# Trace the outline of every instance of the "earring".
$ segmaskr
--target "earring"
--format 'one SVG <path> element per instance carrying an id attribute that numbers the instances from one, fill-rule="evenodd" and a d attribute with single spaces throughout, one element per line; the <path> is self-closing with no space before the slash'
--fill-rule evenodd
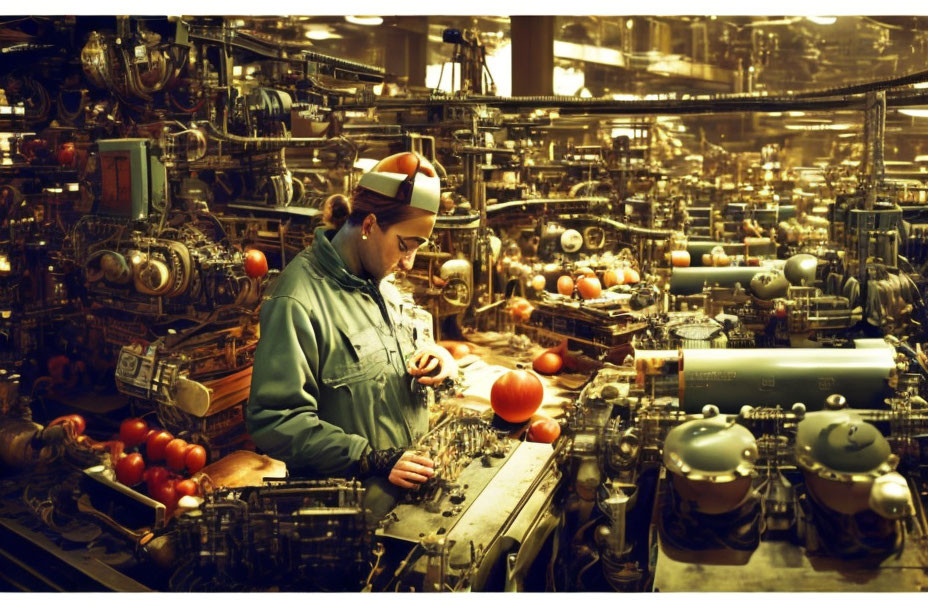
<path id="1" fill-rule="evenodd" d="M 362 240 L 367 240 L 368 238 L 368 236 L 363 234 L 362 235 Z"/>

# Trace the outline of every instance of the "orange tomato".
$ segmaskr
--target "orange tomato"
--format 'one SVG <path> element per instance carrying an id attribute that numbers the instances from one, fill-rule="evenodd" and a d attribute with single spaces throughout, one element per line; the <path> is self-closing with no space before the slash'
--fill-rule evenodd
<path id="1" fill-rule="evenodd" d="M 624 272 L 624 282 L 627 284 L 633 283 L 637 283 L 641 280 L 638 271 L 632 268 L 626 268 Z"/>
<path id="2" fill-rule="evenodd" d="M 534 312 L 534 307 L 530 304 L 527 306 L 522 308 L 519 313 L 519 321 L 526 323 L 530 321 L 533 310 Z"/>
<path id="3" fill-rule="evenodd" d="M 443 347 L 449 351 L 454 359 L 458 360 L 463 358 L 470 354 L 471 350 L 470 345 L 465 342 L 450 340 L 443 340 L 438 342 L 438 345 Z"/>
<path id="4" fill-rule="evenodd" d="M 603 277 L 603 285 L 607 288 L 624 282 L 624 272 L 621 280 L 619 279 L 619 275 L 615 269 L 609 269 L 604 272 Z"/>
<path id="5" fill-rule="evenodd" d="M 528 440 L 532 442 L 545 443 L 552 443 L 560 436 L 561 430 L 560 426 L 555 420 L 548 418 L 540 418 L 531 423 L 528 433 Z"/>
<path id="6" fill-rule="evenodd" d="M 573 294 L 574 286 L 574 281 L 569 275 L 563 275 L 558 278 L 557 284 L 557 288 L 559 293 L 566 296 L 569 296 Z"/>
<path id="7" fill-rule="evenodd" d="M 244 259 L 244 269 L 246 274 L 252 278 L 260 278 L 266 275 L 268 271 L 268 265 L 267 260 L 263 252 L 257 249 L 251 249 L 245 252 Z"/>
<path id="8" fill-rule="evenodd" d="M 539 378 L 531 372 L 524 370 L 514 370 L 505 373 L 495 381 L 491 388 L 490 398 L 491 406 L 496 414 L 506 421 L 514 423 L 520 423 L 529 419 L 542 403 L 544 396 L 544 387 Z"/>
<path id="9" fill-rule="evenodd" d="M 515 298 L 509 308 L 513 320 L 527 323 L 531 316 L 531 312 L 535 309 L 529 302 L 523 298 Z"/>
<path id="10" fill-rule="evenodd" d="M 689 252 L 685 250 L 675 250 L 671 252 L 671 265 L 675 267 L 689 267 L 691 263 L 691 258 Z"/>
<path id="11" fill-rule="evenodd" d="M 539 373 L 548 375 L 558 373 L 561 369 L 563 365 L 563 361 L 560 355 L 552 352 L 544 352 L 534 359 L 533 364 L 533 370 Z"/>
<path id="12" fill-rule="evenodd" d="M 546 278 L 542 275 L 538 274 L 533 277 L 531 284 L 534 289 L 538 291 L 543 291 L 546 285 Z"/>
<path id="13" fill-rule="evenodd" d="M 593 299 L 597 298 L 601 295 L 602 287 L 598 278 L 592 277 L 584 277 L 577 282 L 577 289 L 583 299 Z"/>

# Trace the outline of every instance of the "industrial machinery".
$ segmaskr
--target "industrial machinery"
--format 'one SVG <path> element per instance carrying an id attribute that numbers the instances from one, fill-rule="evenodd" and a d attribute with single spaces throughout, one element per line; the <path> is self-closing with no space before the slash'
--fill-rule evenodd
<path id="1" fill-rule="evenodd" d="M 918 113 L 928 101 L 923 60 L 928 34 L 924 18 L 838 18 L 843 36 L 830 36 L 814 18 L 560 17 L 548 64 L 495 75 L 494 56 L 510 45 L 514 64 L 524 61 L 529 18 L 393 18 L 374 31 L 359 17 L 9 17 L 0 27 L 0 589 L 223 591 L 525 591 L 918 590 L 926 588 L 928 467 L 928 306 L 928 180 Z M 264 294 L 281 270 L 312 242 L 317 229 L 338 229 L 328 197 L 351 194 L 362 174 L 387 154 L 411 151 L 430 161 L 441 180 L 440 206 L 430 240 L 418 248 L 412 268 L 389 279 L 411 301 L 417 338 L 444 342 L 460 361 L 461 376 L 426 394 L 431 430 L 410 448 L 436 462 L 435 475 L 413 491 L 389 489 L 395 503 L 383 519 L 370 521 L 364 500 L 384 488 L 355 479 L 291 477 L 284 464 L 255 452 L 244 421 Z M 531 367 L 544 379 L 544 405 L 529 419 L 513 423 L 494 414 L 490 386 L 506 369 Z M 119 465 L 156 436 L 203 449 L 203 462 L 125 472 Z M 582 66 L 588 79 L 556 95 L 527 92 L 526 79 L 544 71 L 575 76 Z M 560 431 L 543 442 L 531 429 L 549 416 Z M 429 87 L 407 65 L 429 62 Z M 142 434 L 126 442 L 125 418 Z"/>

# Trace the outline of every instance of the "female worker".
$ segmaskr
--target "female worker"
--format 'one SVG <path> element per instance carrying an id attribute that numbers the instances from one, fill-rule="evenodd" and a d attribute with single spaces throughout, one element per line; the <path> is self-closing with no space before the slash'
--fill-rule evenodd
<path id="1" fill-rule="evenodd" d="M 428 410 L 415 383 L 436 386 L 458 370 L 450 354 L 410 321 L 411 299 L 405 300 L 387 278 L 397 269 L 411 270 L 417 248 L 428 240 L 434 226 L 440 198 L 440 181 L 430 163 L 413 153 L 401 153 L 385 158 L 361 178 L 353 194 L 347 222 L 338 230 L 317 229 L 313 243 L 287 265 L 265 297 L 260 313 L 260 338 L 256 353 L 246 420 L 254 444 L 271 456 L 285 461 L 292 474 L 317 477 L 359 477 L 367 489 L 365 503 L 374 522 L 390 509 L 402 488 L 415 488 L 435 473 L 430 458 L 405 450 L 428 430 Z"/>

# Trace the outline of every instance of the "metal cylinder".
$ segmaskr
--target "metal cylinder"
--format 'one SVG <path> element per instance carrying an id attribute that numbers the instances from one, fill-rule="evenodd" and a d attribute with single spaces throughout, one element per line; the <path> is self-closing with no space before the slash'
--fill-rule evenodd
<path id="1" fill-rule="evenodd" d="M 705 285 L 717 285 L 725 287 L 730 287 L 738 283 L 747 288 L 752 278 L 759 272 L 769 270 L 761 265 L 751 267 L 674 267 L 671 274 L 670 287 L 670 293 L 676 295 L 689 295 L 701 292 Z"/>
<path id="2" fill-rule="evenodd" d="M 702 255 L 711 253 L 712 250 L 716 247 L 722 247 L 724 244 L 718 241 L 688 241 L 686 249 L 690 255 L 691 259 L 690 267 L 702 267 Z"/>
<path id="3" fill-rule="evenodd" d="M 851 408 L 872 409 L 885 407 L 883 400 L 891 394 L 888 382 L 895 369 L 894 350 L 887 345 L 883 348 L 845 349 L 793 349 L 683 350 L 682 369 L 679 378 L 681 406 L 689 413 L 699 412 L 703 406 L 710 403 L 718 406 L 722 413 L 736 414 L 743 405 L 766 407 L 779 405 L 786 410 L 792 403 L 803 402 L 809 410 L 821 410 L 827 396 L 836 393 L 845 395 Z"/>

